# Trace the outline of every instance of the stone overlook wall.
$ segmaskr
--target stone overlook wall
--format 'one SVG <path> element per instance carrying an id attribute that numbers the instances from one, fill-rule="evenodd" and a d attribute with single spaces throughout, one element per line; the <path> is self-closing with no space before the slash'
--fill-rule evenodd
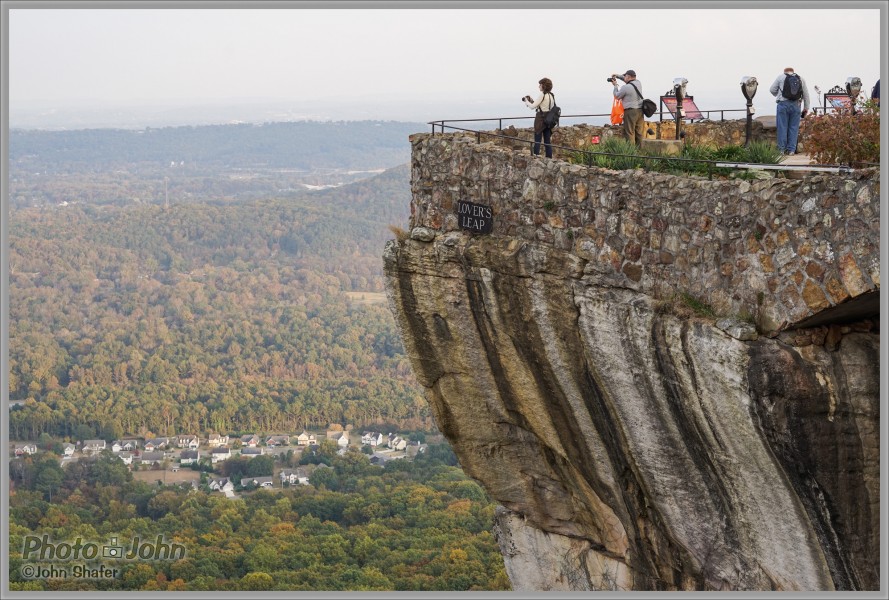
<path id="1" fill-rule="evenodd" d="M 427 228 L 438 233 L 462 230 L 455 210 L 459 200 L 492 207 L 493 235 L 544 244 L 569 253 L 584 261 L 583 274 L 594 274 L 602 284 L 662 298 L 681 292 L 711 306 L 718 315 L 752 318 L 761 332 L 775 332 L 799 325 L 817 324 L 815 315 L 842 305 L 849 316 L 862 318 L 878 314 L 879 268 L 879 171 L 857 171 L 847 175 L 817 174 L 800 179 L 773 178 L 753 181 L 717 180 L 635 171 L 614 171 L 531 156 L 525 142 L 515 149 L 506 142 L 464 134 L 413 134 L 411 228 Z M 560 128 L 561 142 L 575 145 L 590 133 L 588 126 Z"/>

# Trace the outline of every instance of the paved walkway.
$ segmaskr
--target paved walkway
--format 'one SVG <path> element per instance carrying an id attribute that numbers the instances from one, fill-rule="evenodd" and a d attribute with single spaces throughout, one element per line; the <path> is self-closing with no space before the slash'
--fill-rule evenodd
<path id="1" fill-rule="evenodd" d="M 789 165 L 808 165 L 812 163 L 811 157 L 807 154 L 799 153 L 789 156 L 785 156 L 780 162 L 780 164 Z"/>

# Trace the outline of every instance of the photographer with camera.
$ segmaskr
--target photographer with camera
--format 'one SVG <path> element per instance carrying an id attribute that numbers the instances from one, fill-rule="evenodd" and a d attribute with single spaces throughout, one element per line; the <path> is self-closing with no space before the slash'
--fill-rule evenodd
<path id="1" fill-rule="evenodd" d="M 551 142 L 552 130 L 544 124 L 543 114 L 548 111 L 554 106 L 555 102 L 553 95 L 551 92 L 553 87 L 552 81 L 548 78 L 544 78 L 539 81 L 539 89 L 542 95 L 534 102 L 529 94 L 525 96 L 521 99 L 528 107 L 536 110 L 534 125 L 534 138 L 533 155 L 539 155 L 541 138 L 542 138 L 545 146 L 545 154 L 547 158 L 552 158 L 552 151 Z"/>
<path id="2" fill-rule="evenodd" d="M 606 80 L 614 86 L 613 95 L 622 102 L 624 109 L 622 131 L 624 138 L 639 147 L 644 136 L 644 115 L 642 109 L 643 96 L 641 88 L 641 83 L 637 80 L 635 70 L 629 69 L 622 75 L 614 74 Z M 619 81 L 623 81 L 624 85 L 620 86 Z"/>

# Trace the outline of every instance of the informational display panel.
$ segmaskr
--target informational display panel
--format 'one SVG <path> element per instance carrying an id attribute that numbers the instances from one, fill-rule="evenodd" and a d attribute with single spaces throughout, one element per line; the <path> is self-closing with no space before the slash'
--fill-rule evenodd
<path id="1" fill-rule="evenodd" d="M 852 109 L 852 102 L 850 97 L 846 94 L 825 94 L 825 108 L 844 109 Z"/>
<path id="2" fill-rule="evenodd" d="M 698 120 L 704 118 L 694 101 L 694 96 L 688 96 L 683 99 L 684 118 L 690 120 Z M 667 108 L 673 118 L 676 116 L 677 100 L 675 96 L 661 96 L 660 100 L 663 106 Z"/>

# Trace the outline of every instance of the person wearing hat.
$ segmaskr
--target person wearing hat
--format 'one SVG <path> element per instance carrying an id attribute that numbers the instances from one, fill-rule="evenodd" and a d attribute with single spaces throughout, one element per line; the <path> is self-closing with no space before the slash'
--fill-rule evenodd
<path id="1" fill-rule="evenodd" d="M 614 87 L 613 93 L 614 97 L 621 100 L 624 110 L 622 130 L 624 138 L 639 147 L 644 136 L 644 115 L 642 110 L 643 96 L 640 82 L 636 78 L 635 70 L 629 69 L 623 75 L 613 74 L 610 80 Z M 619 86 L 618 80 L 623 80 L 625 85 Z"/>

